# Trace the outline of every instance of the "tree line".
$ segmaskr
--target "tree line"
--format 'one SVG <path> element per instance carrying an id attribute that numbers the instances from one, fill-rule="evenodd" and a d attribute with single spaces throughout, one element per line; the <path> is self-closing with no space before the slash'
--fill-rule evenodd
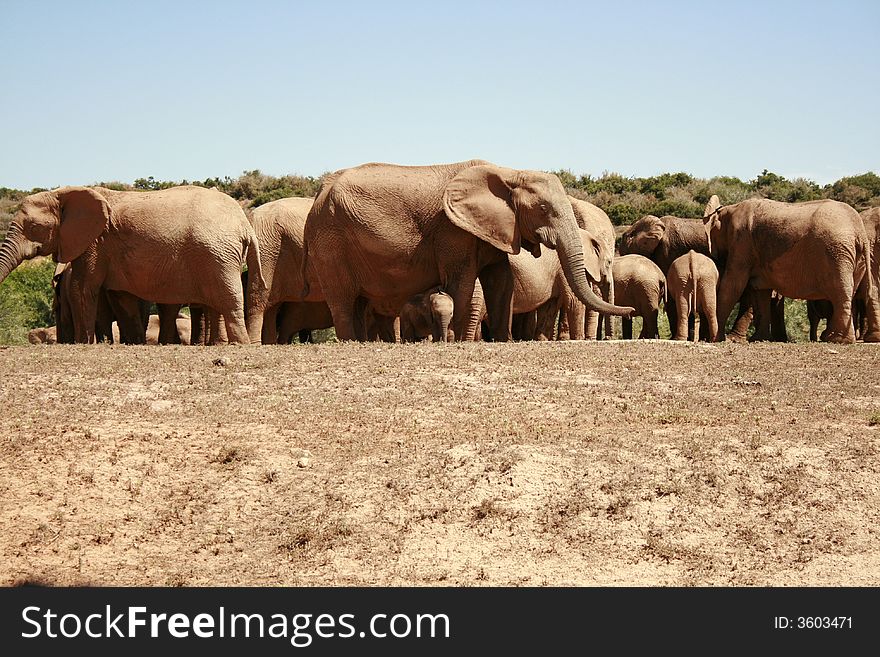
<path id="1" fill-rule="evenodd" d="M 788 202 L 796 202 L 827 198 L 845 202 L 860 210 L 880 205 L 880 176 L 873 172 L 843 178 L 824 187 L 806 178 L 789 179 L 765 169 L 753 179 L 745 181 L 733 176 L 717 176 L 709 179 L 695 177 L 685 172 L 667 173 L 649 177 L 629 177 L 608 171 L 597 177 L 588 174 L 576 175 L 566 168 L 551 172 L 558 176 L 570 194 L 599 206 L 607 213 L 615 225 L 628 225 L 649 213 L 658 216 L 701 217 L 705 203 L 716 193 L 724 204 L 736 203 L 747 198 L 759 197 Z M 185 184 L 214 187 L 236 199 L 246 208 L 252 208 L 277 199 L 293 196 L 311 197 L 316 194 L 326 173 L 316 177 L 295 175 L 272 176 L 257 169 L 244 172 L 235 179 L 228 176 L 198 180 L 164 181 L 153 177 L 139 178 L 129 184 L 117 181 L 97 182 L 93 185 L 119 190 L 158 190 Z M 18 203 L 23 197 L 43 189 L 23 190 L 0 187 L 0 229 L 5 232 Z"/>

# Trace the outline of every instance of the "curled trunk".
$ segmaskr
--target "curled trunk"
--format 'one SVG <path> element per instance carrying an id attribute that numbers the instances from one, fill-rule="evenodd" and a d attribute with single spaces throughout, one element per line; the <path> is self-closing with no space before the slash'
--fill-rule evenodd
<path id="1" fill-rule="evenodd" d="M 31 257 L 33 249 L 28 247 L 31 245 L 24 237 L 19 227 L 13 223 L 10 226 L 5 239 L 0 246 L 0 283 L 26 258 Z"/>
<path id="2" fill-rule="evenodd" d="M 583 251 L 580 238 L 574 230 L 567 233 L 560 233 L 556 246 L 563 271 L 567 281 L 573 292 L 584 305 L 589 309 L 610 315 L 628 317 L 634 310 L 633 308 L 616 306 L 605 302 L 594 292 L 586 276 Z"/>

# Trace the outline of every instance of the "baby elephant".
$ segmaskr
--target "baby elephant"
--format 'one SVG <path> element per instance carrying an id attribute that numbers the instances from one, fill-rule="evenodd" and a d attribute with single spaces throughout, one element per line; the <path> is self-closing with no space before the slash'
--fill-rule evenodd
<path id="1" fill-rule="evenodd" d="M 715 264 L 709 257 L 692 250 L 673 261 L 666 276 L 670 301 L 676 304 L 677 314 L 677 327 L 671 327 L 674 331 L 673 340 L 686 340 L 688 335 L 688 318 L 691 313 L 699 317 L 701 325 L 707 326 L 709 341 L 715 343 L 718 333 L 718 324 L 716 312 L 716 291 L 719 277 L 719 273 Z"/>
<path id="2" fill-rule="evenodd" d="M 641 255 L 631 254 L 614 258 L 612 268 L 614 284 L 615 303 L 635 308 L 634 315 L 643 317 L 643 325 L 639 339 L 658 339 L 658 317 L 660 300 L 666 302 L 666 280 L 661 269 L 651 260 Z M 632 318 L 623 318 L 622 323 L 623 339 L 632 339 Z"/>
<path id="3" fill-rule="evenodd" d="M 50 327 L 43 327 L 31 329 L 27 334 L 28 340 L 31 344 L 57 344 L 57 339 L 56 326 L 52 326 Z"/>
<path id="4" fill-rule="evenodd" d="M 402 308 L 400 312 L 400 334 L 402 342 L 413 342 L 425 339 L 430 335 L 435 342 L 447 342 L 453 315 L 453 300 L 451 296 L 437 287 L 411 297 Z"/>

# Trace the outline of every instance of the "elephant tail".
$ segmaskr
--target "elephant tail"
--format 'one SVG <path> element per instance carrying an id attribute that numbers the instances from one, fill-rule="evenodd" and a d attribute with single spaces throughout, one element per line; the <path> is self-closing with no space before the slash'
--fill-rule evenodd
<path id="1" fill-rule="evenodd" d="M 688 292 L 688 307 L 689 315 L 692 311 L 696 317 L 697 314 L 696 301 L 696 293 L 697 283 L 694 268 L 694 251 L 690 250 L 688 254 L 689 275 Z"/>
<path id="2" fill-rule="evenodd" d="M 262 273 L 259 244 L 254 231 L 251 226 L 246 239 L 245 247 L 246 251 L 246 262 L 248 270 L 248 286 L 251 291 L 266 289 L 266 284 Z"/>
<path id="3" fill-rule="evenodd" d="M 864 292 L 864 299 L 871 299 L 873 283 L 872 278 L 872 267 L 870 242 L 857 240 L 857 259 L 855 270 L 857 272 L 861 270 L 861 266 L 858 261 L 863 259 L 865 271 L 860 283 L 854 280 L 855 287 L 854 290 L 858 290 L 861 288 Z"/>

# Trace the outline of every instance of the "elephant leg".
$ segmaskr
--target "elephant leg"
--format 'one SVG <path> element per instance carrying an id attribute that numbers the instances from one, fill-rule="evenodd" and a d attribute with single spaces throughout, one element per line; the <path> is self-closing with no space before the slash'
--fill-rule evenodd
<path id="1" fill-rule="evenodd" d="M 365 340 L 358 335 L 363 333 L 363 313 L 366 307 L 366 300 L 361 298 L 354 280 L 344 267 L 336 265 L 335 278 L 323 286 L 324 297 L 331 313 L 337 339 L 343 341 Z"/>
<path id="2" fill-rule="evenodd" d="M 585 328 L 585 323 L 587 316 L 586 307 L 574 296 L 567 297 L 564 300 L 563 310 L 572 318 L 570 324 L 570 339 L 574 340 L 595 339 L 596 332 L 589 333 L 587 328 Z M 596 313 L 597 326 L 598 328 L 598 313 Z"/>
<path id="3" fill-rule="evenodd" d="M 633 321 L 631 317 L 629 318 L 622 318 L 622 338 L 626 340 L 632 340 L 632 331 Z"/>
<path id="4" fill-rule="evenodd" d="M 182 305 L 176 304 L 157 304 L 160 321 L 160 328 L 158 340 L 159 345 L 176 344 L 180 344 L 180 338 L 177 330 L 176 319 Z"/>
<path id="5" fill-rule="evenodd" d="M 243 289 L 247 290 L 245 305 L 246 326 L 250 344 L 260 344 L 266 341 L 267 330 L 267 322 L 270 326 L 268 332 L 271 337 L 274 333 L 277 341 L 276 326 L 274 322 L 274 314 L 272 318 L 265 316 L 270 306 L 269 293 L 272 283 L 272 272 L 268 272 L 264 269 L 262 273 L 265 284 L 265 288 L 260 284 L 257 277 L 251 278 L 247 276 L 247 285 L 243 279 Z M 271 340 L 267 344 L 275 344 L 275 341 Z M 277 314 L 277 303 L 275 305 Z"/>
<path id="6" fill-rule="evenodd" d="M 243 307 L 235 307 L 234 309 L 226 310 L 222 313 L 227 337 L 227 342 L 231 344 L 249 344 L 249 340 Z"/>
<path id="7" fill-rule="evenodd" d="M 678 321 L 674 331 L 673 340 L 681 341 L 691 339 L 693 335 L 692 330 L 689 333 L 690 305 L 687 290 L 682 290 L 676 297 L 674 301 L 676 308 L 676 314 Z"/>
<path id="8" fill-rule="evenodd" d="M 208 317 L 209 314 L 203 306 L 198 304 L 190 304 L 191 340 L 191 345 L 207 345 L 209 342 L 209 335 L 210 329 Z"/>
<path id="9" fill-rule="evenodd" d="M 78 268 L 75 263 L 68 274 L 70 278 L 69 285 L 69 300 L 72 320 L 73 324 L 74 342 L 79 343 L 95 343 L 95 328 L 97 312 L 98 298 L 101 290 L 99 282 L 92 279 L 89 273 Z"/>
<path id="10" fill-rule="evenodd" d="M 828 321 L 828 334 L 823 339 L 829 342 L 842 343 L 851 343 L 855 342 L 854 331 L 852 321 L 852 294 L 845 290 L 843 295 L 836 299 L 832 299 L 833 311 L 831 318 Z"/>
<path id="11" fill-rule="evenodd" d="M 602 314 L 600 317 L 600 322 L 599 329 L 597 333 L 597 339 L 613 339 L 614 333 L 613 326 L 614 320 L 613 316 L 606 314 Z M 612 306 L 615 302 L 615 295 L 613 279 L 609 279 L 608 283 L 603 286 L 603 293 L 608 295 L 606 299 Z M 604 336 L 601 335 L 603 323 L 605 331 Z"/>
<path id="12" fill-rule="evenodd" d="M 139 298 L 126 292 L 114 291 L 108 291 L 106 295 L 113 315 L 116 319 L 119 330 L 120 342 L 124 344 L 145 344 L 145 335 L 146 327 L 143 317 L 143 309 L 145 305 Z"/>
<path id="13" fill-rule="evenodd" d="M 668 320 L 670 333 L 672 334 L 673 339 L 678 326 L 678 309 L 675 301 L 672 297 L 672 294 L 668 292 L 668 299 L 665 305 L 665 310 Z"/>
<path id="14" fill-rule="evenodd" d="M 770 301 L 770 322 L 771 340 L 775 342 L 788 342 L 787 328 L 785 322 L 785 298 L 773 292 Z"/>
<path id="15" fill-rule="evenodd" d="M 749 270 L 743 267 L 738 267 L 729 262 L 718 284 L 717 303 L 717 318 L 719 330 L 718 341 L 723 341 L 725 337 L 725 329 L 727 320 L 734 306 L 742 296 L 748 283 Z"/>
<path id="16" fill-rule="evenodd" d="M 583 320 L 583 329 L 584 339 L 592 340 L 597 338 L 599 332 L 600 314 L 596 311 L 590 310 L 585 308 L 585 316 Z M 597 295 L 605 298 L 601 290 L 598 285 L 593 284 L 593 288 Z M 571 338 L 575 340 L 580 338 Z"/>
<path id="17" fill-rule="evenodd" d="M 307 329 L 303 329 L 298 332 L 298 339 L 301 344 L 308 344 L 314 342 L 311 330 Z"/>
<path id="18" fill-rule="evenodd" d="M 748 337 L 748 331 L 754 319 L 753 300 L 753 291 L 750 287 L 740 296 L 737 315 L 728 337 L 732 342 L 746 342 Z"/>
<path id="19" fill-rule="evenodd" d="M 718 333 L 717 307 L 715 292 L 715 285 L 706 281 L 702 281 L 698 288 L 698 293 L 697 297 L 701 315 L 701 326 L 706 325 L 707 340 L 713 343 L 717 341 Z"/>
<path id="20" fill-rule="evenodd" d="M 807 301 L 807 313 L 809 324 L 809 339 L 812 343 L 817 341 L 817 331 L 820 318 L 814 301 Z"/>
<path id="21" fill-rule="evenodd" d="M 102 289 L 98 293 L 96 310 L 95 337 L 95 342 L 107 342 L 113 345 L 114 341 L 112 326 L 114 319 L 114 313 L 106 290 Z"/>
<path id="22" fill-rule="evenodd" d="M 500 342 L 509 342 L 512 338 L 511 334 L 512 312 L 513 307 L 512 301 L 514 286 L 514 277 L 509 263 L 505 257 L 504 261 L 486 266 L 480 271 L 479 276 L 483 289 L 493 341 Z"/>
<path id="23" fill-rule="evenodd" d="M 659 311 L 654 310 L 650 310 L 642 316 L 642 328 L 640 332 L 639 339 L 653 339 L 655 336 L 657 316 Z"/>
<path id="24" fill-rule="evenodd" d="M 769 341 L 771 337 L 770 328 L 770 318 L 771 290 L 754 290 L 752 296 L 755 306 L 755 315 L 756 329 L 750 341 Z"/>
<path id="25" fill-rule="evenodd" d="M 563 320 L 567 313 L 565 308 L 560 312 L 558 305 L 551 300 L 542 305 L 535 311 L 534 316 L 535 323 L 533 334 L 536 340 L 545 341 L 553 340 L 556 334 L 556 328 Z M 560 337 L 556 339 L 569 339 Z"/>
<path id="26" fill-rule="evenodd" d="M 570 319 L 567 310 L 563 309 L 558 318 L 556 334 L 556 339 L 560 341 L 569 340 L 571 336 L 570 325 Z"/>
<path id="27" fill-rule="evenodd" d="M 292 313 L 291 304 L 276 304 L 262 310 L 262 317 L 260 321 L 260 340 L 254 344 L 280 344 L 278 327 L 279 321 L 279 314 L 282 314 L 281 323 L 283 324 L 286 319 L 288 314 Z M 255 325 L 252 325 L 250 315 L 248 318 L 248 327 L 249 339 L 251 335 L 251 328 L 255 329 Z"/>

